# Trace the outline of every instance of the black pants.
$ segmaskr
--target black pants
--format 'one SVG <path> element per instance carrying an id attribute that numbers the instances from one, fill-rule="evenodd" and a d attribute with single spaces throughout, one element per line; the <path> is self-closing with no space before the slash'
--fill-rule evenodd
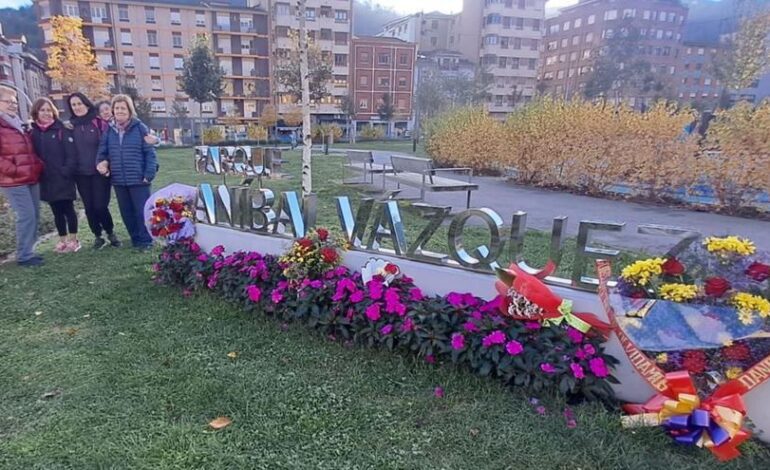
<path id="1" fill-rule="evenodd" d="M 145 225 L 144 212 L 144 207 L 151 194 L 151 189 L 150 185 L 144 185 L 122 186 L 116 185 L 114 188 L 120 211 L 122 218 L 131 238 L 132 246 L 139 248 L 152 246 L 153 240 Z"/>
<path id="2" fill-rule="evenodd" d="M 87 220 L 90 228 L 96 237 L 101 237 L 104 230 L 108 235 L 113 233 L 114 225 L 109 208 L 111 193 L 111 187 L 110 180 L 100 175 L 92 175 L 88 176 L 78 175 L 75 178 L 78 191 L 84 204 Z"/>
<path id="3" fill-rule="evenodd" d="M 49 202 L 54 218 L 56 228 L 59 236 L 64 236 L 68 234 L 77 234 L 78 230 L 78 220 L 72 200 L 61 200 Z"/>

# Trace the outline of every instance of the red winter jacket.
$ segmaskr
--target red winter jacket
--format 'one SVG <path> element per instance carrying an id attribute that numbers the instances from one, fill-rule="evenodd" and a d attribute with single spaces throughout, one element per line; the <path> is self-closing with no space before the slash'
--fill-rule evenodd
<path id="1" fill-rule="evenodd" d="M 34 151 L 33 144 L 29 134 L 20 132 L 0 118 L 0 187 L 11 187 L 35 184 L 39 181 L 43 168 L 43 164 Z"/>

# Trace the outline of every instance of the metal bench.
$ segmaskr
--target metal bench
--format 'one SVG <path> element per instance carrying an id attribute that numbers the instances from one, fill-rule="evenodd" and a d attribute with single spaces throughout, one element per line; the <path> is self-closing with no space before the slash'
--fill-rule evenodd
<path id="1" fill-rule="evenodd" d="M 374 184 L 374 175 L 387 173 L 392 171 L 391 166 L 380 164 L 375 164 L 372 151 L 348 150 L 345 155 L 345 161 L 342 167 L 342 178 L 343 184 Z M 345 171 L 346 169 L 356 173 L 361 173 L 363 181 L 346 181 Z M 383 181 L 383 189 L 384 187 L 384 179 Z"/>
<path id="2" fill-rule="evenodd" d="M 393 174 L 383 176 L 389 180 L 395 181 L 400 189 L 402 184 L 420 189 L 420 200 L 424 200 L 426 191 L 436 192 L 463 191 L 467 193 L 466 208 L 470 208 L 471 193 L 478 189 L 478 185 L 471 182 L 473 173 L 471 168 L 434 168 L 432 160 L 415 157 L 392 155 L 391 160 Z M 461 173 L 467 176 L 467 181 L 436 175 L 439 173 L 444 174 Z"/>

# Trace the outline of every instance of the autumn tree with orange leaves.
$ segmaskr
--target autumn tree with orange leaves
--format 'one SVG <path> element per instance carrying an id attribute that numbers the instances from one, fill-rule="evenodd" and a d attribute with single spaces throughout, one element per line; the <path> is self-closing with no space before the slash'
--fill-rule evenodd
<path id="1" fill-rule="evenodd" d="M 83 36 L 81 19 L 67 16 L 55 16 L 51 18 L 52 34 L 52 44 L 48 52 L 48 76 L 59 84 L 63 93 L 81 92 L 92 98 L 97 99 L 107 96 L 109 79 L 105 71 L 100 68 L 97 62 L 92 48 L 88 40 Z"/>

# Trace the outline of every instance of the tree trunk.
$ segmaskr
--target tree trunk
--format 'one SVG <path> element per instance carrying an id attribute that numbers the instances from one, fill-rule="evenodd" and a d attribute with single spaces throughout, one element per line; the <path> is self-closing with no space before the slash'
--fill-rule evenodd
<path id="1" fill-rule="evenodd" d="M 199 117 L 198 121 L 199 125 L 199 137 L 200 145 L 204 145 L 203 136 L 203 125 L 202 106 L 202 102 L 199 102 Z"/>
<path id="2" fill-rule="evenodd" d="M 308 196 L 312 193 L 312 142 L 310 108 L 309 69 L 308 58 L 308 50 L 306 26 L 306 0 L 297 0 L 297 4 L 299 12 L 299 36 L 300 68 L 302 91 L 302 105 L 303 125 L 302 129 L 303 141 L 302 164 L 302 193 L 303 197 Z"/>

